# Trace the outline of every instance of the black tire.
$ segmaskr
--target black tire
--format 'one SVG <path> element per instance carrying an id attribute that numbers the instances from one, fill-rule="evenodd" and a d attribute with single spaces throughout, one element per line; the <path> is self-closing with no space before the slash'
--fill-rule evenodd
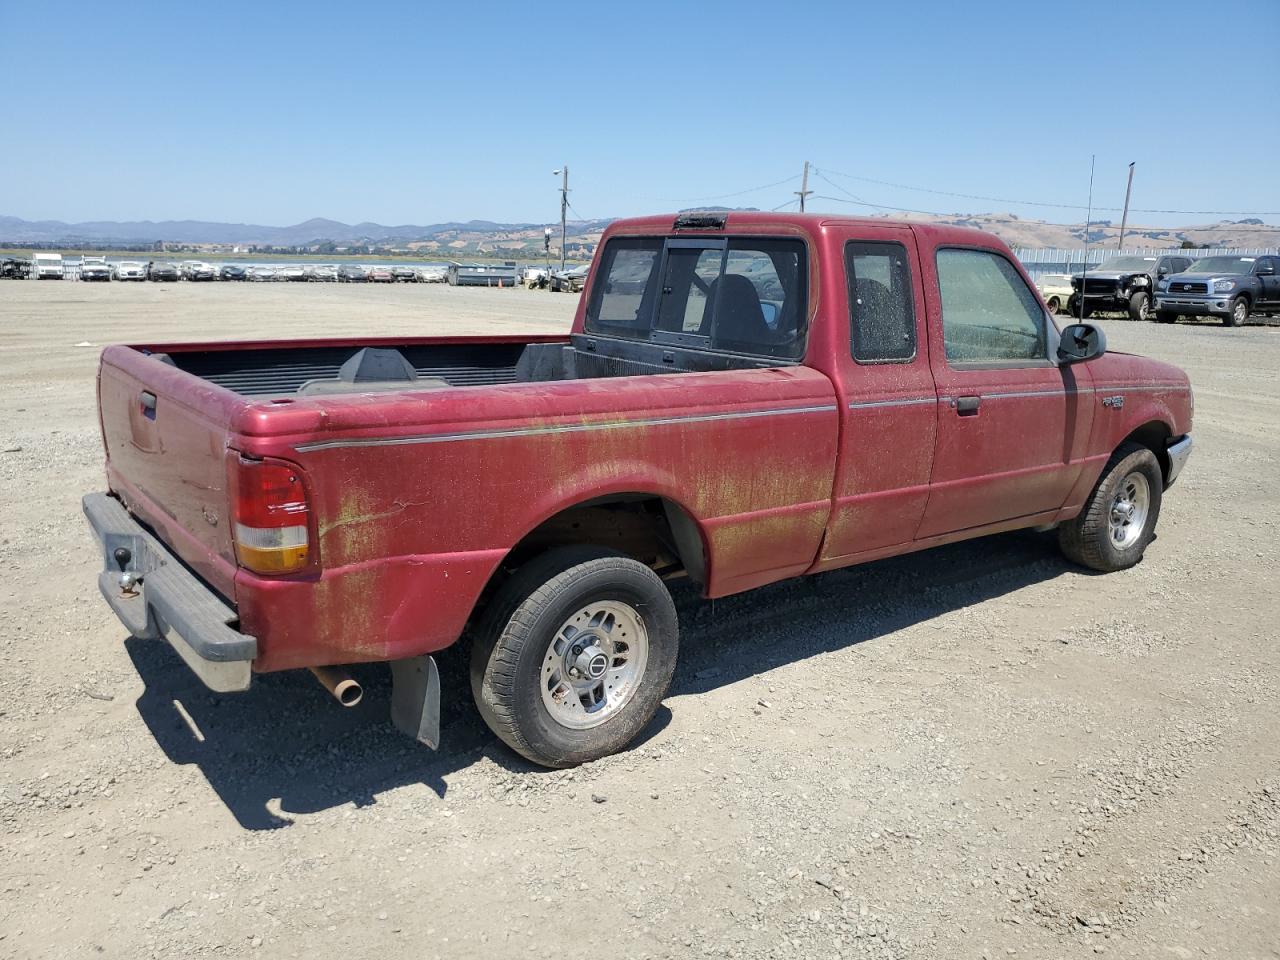
<path id="1" fill-rule="evenodd" d="M 1156 312 L 1156 320 L 1161 323 L 1171 324 L 1176 322 L 1178 318 L 1178 314 L 1168 311 L 1162 310 Z"/>
<path id="2" fill-rule="evenodd" d="M 470 674 L 474 699 L 485 722 L 505 743 L 528 760 L 547 767 L 569 767 L 599 759 L 625 748 L 651 720 L 669 687 L 677 659 L 679 635 L 676 611 L 665 584 L 648 566 L 603 548 L 579 546 L 553 549 L 527 563 L 499 588 L 490 602 L 473 643 Z M 613 713 L 597 725 L 582 729 L 564 725 L 552 715 L 543 699 L 544 668 L 557 635 L 577 610 L 603 600 L 627 605 L 638 615 L 648 637 L 647 658 L 632 693 Z"/>
<path id="3" fill-rule="evenodd" d="M 1150 311 L 1149 307 L 1150 301 L 1149 295 L 1144 291 L 1137 291 L 1130 296 L 1128 306 L 1128 314 L 1130 319 L 1136 321 L 1146 321 L 1150 319 Z"/>
<path id="4" fill-rule="evenodd" d="M 1052 314 L 1058 315 L 1061 307 L 1061 302 L 1059 298 L 1055 296 L 1052 296 L 1047 299 L 1046 305 Z"/>
<path id="5" fill-rule="evenodd" d="M 1082 308 L 1078 297 L 1074 295 L 1068 299 L 1067 308 L 1068 315 L 1074 318 L 1081 319 L 1089 319 L 1092 315 L 1092 308 L 1086 305 Z"/>
<path id="6" fill-rule="evenodd" d="M 1241 326 L 1248 318 L 1250 310 L 1250 304 L 1247 297 L 1242 294 L 1237 296 L 1232 300 L 1230 313 L 1223 318 L 1223 325 L 1229 327 Z"/>
<path id="7" fill-rule="evenodd" d="M 1081 513 L 1059 527 L 1059 544 L 1063 553 L 1075 563 L 1103 572 L 1111 572 L 1129 568 L 1140 562 L 1147 547 L 1153 538 L 1161 507 L 1163 487 L 1163 472 L 1151 449 L 1127 441 L 1117 449 L 1104 468 Z M 1143 474 L 1147 484 L 1148 507 L 1142 526 L 1132 541 L 1121 546 L 1112 538 L 1111 515 L 1122 485 L 1134 473 Z"/>

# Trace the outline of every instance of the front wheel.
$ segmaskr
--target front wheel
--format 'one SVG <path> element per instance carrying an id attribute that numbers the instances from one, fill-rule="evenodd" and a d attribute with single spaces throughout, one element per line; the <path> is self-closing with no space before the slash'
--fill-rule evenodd
<path id="1" fill-rule="evenodd" d="M 1078 296 L 1072 295 L 1068 300 L 1067 309 L 1069 315 L 1078 319 L 1087 319 L 1091 317 L 1092 313 L 1092 308 L 1087 305 L 1082 306 Z"/>
<path id="2" fill-rule="evenodd" d="M 1128 305 L 1128 311 L 1130 319 L 1136 321 L 1146 321 L 1150 319 L 1149 296 L 1146 292 L 1138 291 L 1130 297 Z"/>
<path id="3" fill-rule="evenodd" d="M 1148 448 L 1132 443 L 1125 443 L 1113 454 L 1080 514 L 1059 528 L 1059 544 L 1064 554 L 1076 563 L 1103 572 L 1116 571 L 1137 565 L 1153 537 L 1162 502 L 1163 474 L 1154 454 Z"/>
<path id="4" fill-rule="evenodd" d="M 1242 325 L 1247 321 L 1250 310 L 1250 306 L 1247 298 L 1243 295 L 1239 295 L 1232 300 L 1230 312 L 1224 319 L 1224 326 L 1234 327 Z"/>
<path id="5" fill-rule="evenodd" d="M 595 760 L 625 748 L 652 719 L 669 686 L 678 654 L 678 622 L 673 602 L 662 580 L 648 566 L 616 553 L 588 546 L 554 549 L 522 566 L 495 594 L 471 650 L 471 684 L 478 710 L 490 728 L 517 753 L 545 767 L 567 767 Z"/>

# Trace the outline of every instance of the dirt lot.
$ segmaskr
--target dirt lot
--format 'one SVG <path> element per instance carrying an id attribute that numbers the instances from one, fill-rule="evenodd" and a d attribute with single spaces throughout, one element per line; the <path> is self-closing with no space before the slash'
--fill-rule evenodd
<path id="1" fill-rule="evenodd" d="M 518 291 L 316 285 L 0 283 L 0 541 L 6 568 L 0 598 L 0 957 L 866 957 L 887 958 L 1280 957 L 1280 644 L 1280 429 L 1280 328 L 1104 323 L 1112 345 L 1181 363 L 1196 384 L 1196 455 L 1166 499 L 1159 539 L 1133 571 L 1094 577 L 1065 563 L 1047 534 L 1007 535 L 786 584 L 710 604 L 678 590 L 685 649 L 667 705 L 635 750 L 569 773 L 533 770 L 492 738 L 469 703 L 460 657 L 445 657 L 444 747 L 433 755 L 398 736 L 385 721 L 390 686 L 381 669 L 365 669 L 366 702 L 343 712 L 307 674 L 267 675 L 247 695 L 211 697 L 165 645 L 129 640 L 95 591 L 96 560 L 78 497 L 103 485 L 93 391 L 97 347 L 122 340 L 564 329 L 576 297 Z"/>

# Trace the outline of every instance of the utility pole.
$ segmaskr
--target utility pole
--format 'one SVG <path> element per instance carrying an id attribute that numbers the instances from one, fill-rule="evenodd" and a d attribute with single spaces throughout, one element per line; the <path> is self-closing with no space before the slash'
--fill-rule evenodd
<path id="1" fill-rule="evenodd" d="M 792 192 L 797 194 L 799 198 L 799 212 L 805 212 L 805 204 L 807 196 L 815 192 L 808 189 L 808 181 L 810 162 L 806 160 L 804 164 L 801 190 Z"/>
<path id="2" fill-rule="evenodd" d="M 567 164 L 552 173 L 562 175 L 561 200 L 561 271 L 563 272 L 566 266 L 567 220 L 567 202 L 569 169 Z"/>
<path id="3" fill-rule="evenodd" d="M 1130 200 L 1131 189 L 1134 175 L 1135 162 L 1129 163 L 1128 178 L 1124 206 L 1117 250 L 1119 251 L 1123 249 L 1123 243 L 1127 225 L 1127 216 Z"/>

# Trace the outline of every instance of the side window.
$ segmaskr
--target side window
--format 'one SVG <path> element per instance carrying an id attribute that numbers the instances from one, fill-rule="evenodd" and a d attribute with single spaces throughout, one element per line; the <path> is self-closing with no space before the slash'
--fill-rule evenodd
<path id="1" fill-rule="evenodd" d="M 802 352 L 807 308 L 807 260 L 803 242 L 797 240 L 729 239 L 723 272 L 714 285 L 714 324 L 711 332 L 713 348 L 783 358 L 798 358 Z"/>
<path id="2" fill-rule="evenodd" d="M 937 269 L 942 308 L 942 320 L 946 359 L 957 362 L 1043 361 L 1047 357 L 1044 328 L 1045 317 L 1036 299 L 1015 269 L 1004 257 L 986 251 L 944 248 L 937 252 Z"/>
<path id="3" fill-rule="evenodd" d="M 656 290 L 657 269 L 663 244 L 662 238 L 623 238 L 612 239 L 606 246 L 599 274 L 587 311 L 587 328 L 597 330 L 612 328 L 614 334 L 641 334 L 647 337 L 650 323 L 651 303 Z"/>
<path id="4" fill-rule="evenodd" d="M 900 362 L 913 359 L 916 349 L 915 324 L 911 279 L 905 247 L 901 244 L 888 242 L 849 242 L 845 248 L 845 254 L 851 329 L 851 350 L 853 359 L 861 363 Z"/>

